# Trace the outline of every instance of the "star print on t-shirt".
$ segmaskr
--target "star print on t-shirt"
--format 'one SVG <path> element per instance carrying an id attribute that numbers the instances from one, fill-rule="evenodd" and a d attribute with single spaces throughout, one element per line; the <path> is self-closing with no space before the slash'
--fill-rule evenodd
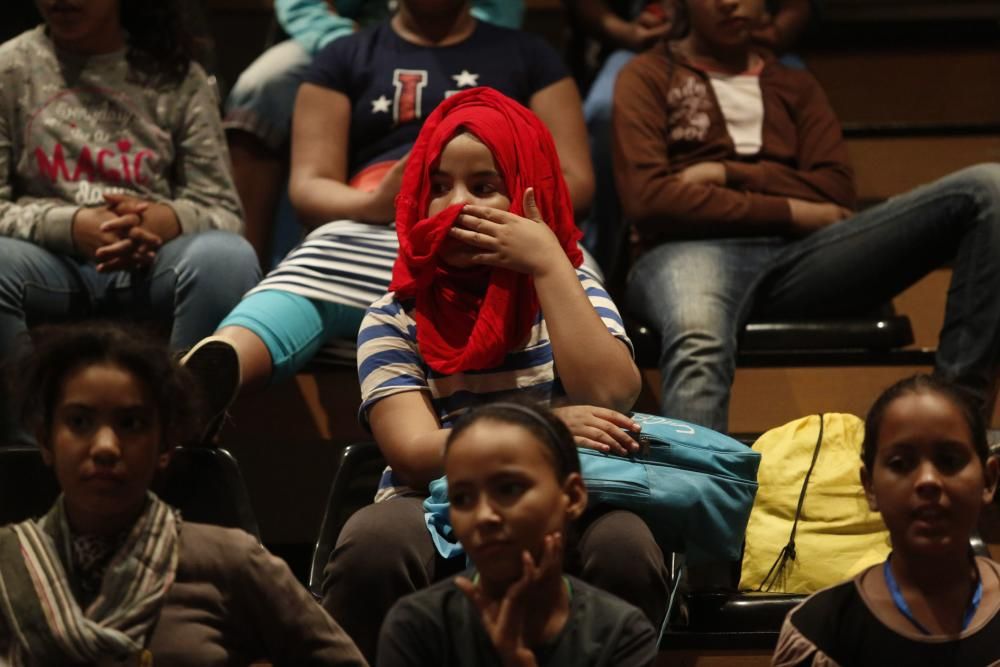
<path id="1" fill-rule="evenodd" d="M 473 87 L 478 86 L 478 82 L 479 74 L 470 73 L 468 70 L 463 69 L 461 73 L 456 75 L 452 75 L 452 77 L 455 81 L 457 87 Z"/>
<path id="2" fill-rule="evenodd" d="M 372 113 L 389 113 L 391 106 L 391 101 L 384 95 L 382 95 L 378 98 L 371 101 L 372 105 Z"/>

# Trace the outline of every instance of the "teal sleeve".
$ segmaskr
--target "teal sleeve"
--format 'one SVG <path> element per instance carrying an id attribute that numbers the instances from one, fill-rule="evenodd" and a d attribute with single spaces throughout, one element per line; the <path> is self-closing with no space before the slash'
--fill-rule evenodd
<path id="1" fill-rule="evenodd" d="M 327 44 L 354 31 L 354 21 L 352 17 L 356 12 L 358 3 L 341 0 L 337 2 L 338 13 L 331 12 L 325 0 L 275 0 L 275 11 L 277 19 L 287 34 L 304 48 L 306 52 L 313 55 Z"/>
<path id="2" fill-rule="evenodd" d="M 473 0 L 472 13 L 475 18 L 503 27 L 514 29 L 522 28 L 524 4 L 522 0 Z"/>

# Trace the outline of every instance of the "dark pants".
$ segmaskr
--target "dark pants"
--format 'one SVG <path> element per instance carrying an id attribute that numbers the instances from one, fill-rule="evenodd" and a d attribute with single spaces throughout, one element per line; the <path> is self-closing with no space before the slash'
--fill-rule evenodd
<path id="1" fill-rule="evenodd" d="M 325 571 L 323 606 L 350 635 L 373 665 L 380 626 L 389 609 L 399 598 L 466 569 L 464 558 L 444 559 L 438 555 L 425 525 L 421 497 L 396 497 L 361 509 L 344 525 Z M 583 516 L 578 527 L 580 531 L 575 553 L 568 554 L 567 562 L 574 564 L 572 574 L 639 607 L 658 628 L 666 608 L 669 585 L 669 574 L 661 551 L 645 523 L 636 515 L 626 511 L 614 510 L 600 513 L 590 512 Z"/>

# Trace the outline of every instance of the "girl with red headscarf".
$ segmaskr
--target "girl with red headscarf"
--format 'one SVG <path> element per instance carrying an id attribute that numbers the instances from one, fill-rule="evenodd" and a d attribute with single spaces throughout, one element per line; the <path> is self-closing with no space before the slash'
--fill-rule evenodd
<path id="1" fill-rule="evenodd" d="M 602 286 L 580 267 L 582 260 L 570 202 L 550 134 L 533 113 L 494 90 L 479 87 L 450 97 L 428 117 L 410 155 L 396 207 L 400 248 L 389 293 L 371 305 L 359 331 L 358 360 L 363 402 L 361 410 L 390 466 L 384 474 L 375 503 L 355 514 L 343 529 L 326 572 L 324 604 L 371 658 L 379 625 L 389 607 L 399 597 L 461 568 L 464 560 L 439 557 L 424 524 L 422 504 L 429 483 L 443 474 L 442 452 L 453 419 L 472 406 L 512 398 L 544 405 L 553 404 L 579 445 L 622 454 L 638 448 L 625 431 L 639 428 L 621 412 L 630 409 L 641 384 L 618 311 Z M 579 546 L 582 577 L 627 599 L 658 621 L 666 602 L 667 577 L 662 554 L 642 520 L 627 512 L 585 518 Z"/>

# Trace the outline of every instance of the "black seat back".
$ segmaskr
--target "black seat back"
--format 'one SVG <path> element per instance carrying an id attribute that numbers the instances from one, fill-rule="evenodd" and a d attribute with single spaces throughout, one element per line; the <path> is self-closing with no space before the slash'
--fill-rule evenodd
<path id="1" fill-rule="evenodd" d="M 259 529 L 237 461 L 228 451 L 215 448 L 179 447 L 174 450 L 173 459 L 164 474 L 154 482 L 154 489 L 163 500 L 180 509 L 184 520 L 241 528 L 259 539 Z M 40 516 L 47 512 L 58 495 L 59 487 L 50 468 L 44 464 L 39 448 L 31 446 L 0 447 L 0 525 Z"/>
<path id="2" fill-rule="evenodd" d="M 318 538 L 314 549 L 309 578 L 309 589 L 317 599 L 322 597 L 323 572 L 342 528 L 351 515 L 360 508 L 372 503 L 386 462 L 374 441 L 346 445 L 340 453 L 338 464 L 331 487 Z"/>

